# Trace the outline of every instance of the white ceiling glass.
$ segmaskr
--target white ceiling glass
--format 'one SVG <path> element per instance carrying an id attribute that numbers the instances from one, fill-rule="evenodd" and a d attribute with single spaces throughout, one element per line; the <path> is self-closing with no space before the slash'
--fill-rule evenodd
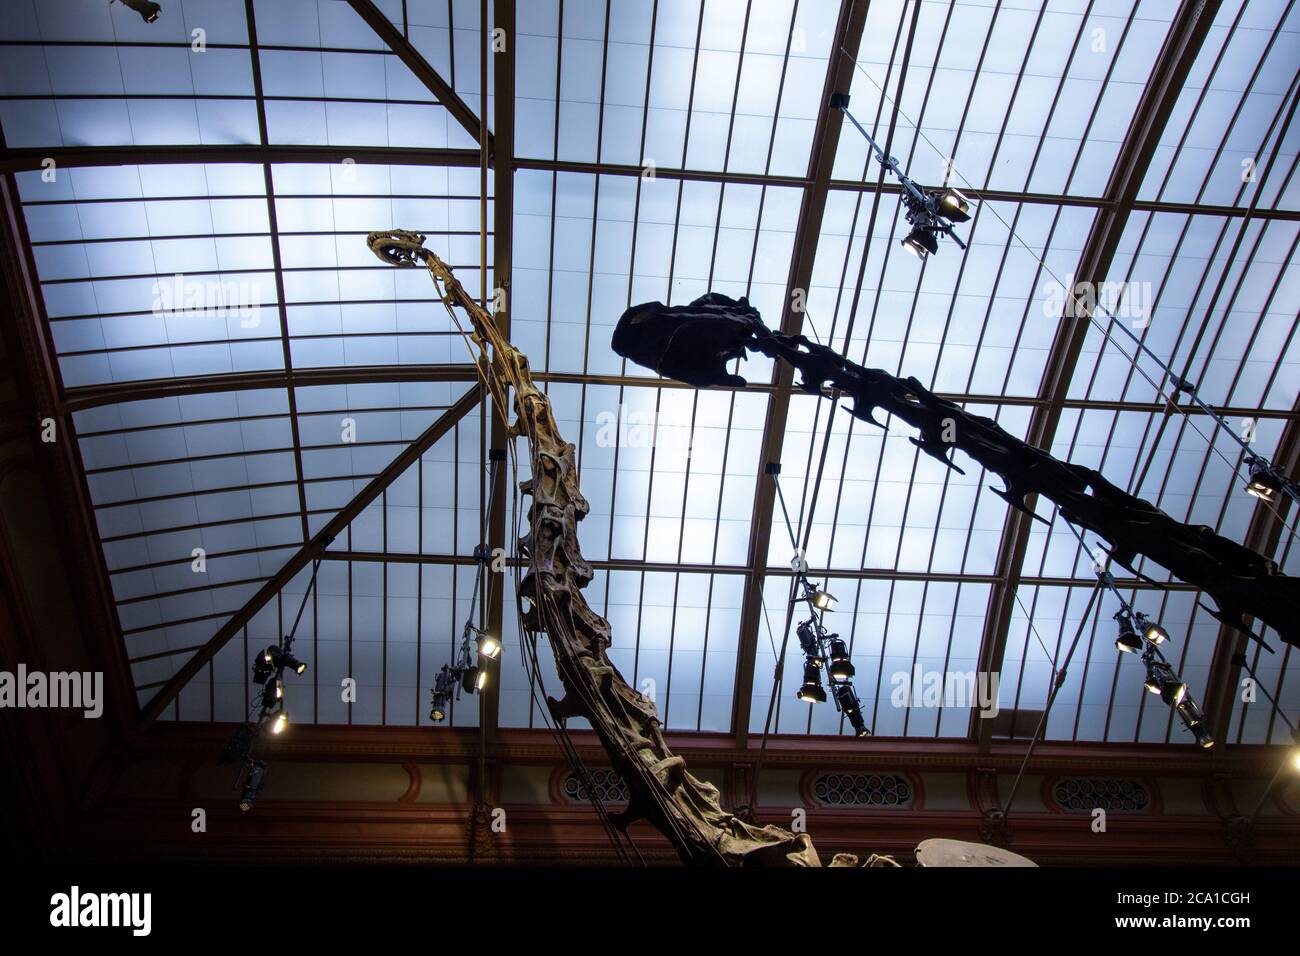
<path id="1" fill-rule="evenodd" d="M 175 149 L 14 172 L 54 356 L 73 424 L 132 675 L 143 704 L 321 528 L 472 387 L 470 357 L 423 271 L 390 269 L 365 249 L 367 231 L 418 230 L 475 295 L 496 250 L 490 172 L 483 262 L 477 139 L 402 60 L 424 59 L 476 116 L 494 97 L 480 86 L 479 4 L 473 0 L 380 0 L 375 5 L 411 50 L 393 49 L 343 0 L 253 0 L 254 31 L 242 0 L 168 0 L 152 26 L 120 3 L 16 0 L 0 24 L 0 124 L 8 150 Z M 844 734 L 835 708 L 795 701 L 803 661 L 792 647 L 768 724 L 773 676 L 785 637 L 792 549 L 778 503 L 767 554 L 749 555 L 774 369 L 766 358 L 744 363 L 748 389 L 699 391 L 662 381 L 609 348 L 616 319 L 634 302 L 686 303 L 710 290 L 749 299 L 772 327 L 782 322 L 801 212 L 814 194 L 812 148 L 842 7 L 833 0 L 532 0 L 516 5 L 511 327 L 575 449 L 590 513 L 579 530 L 596 575 L 585 595 L 615 628 L 611 659 L 675 732 L 729 732 L 739 712 L 750 734 Z M 902 253 L 900 196 L 851 125 L 841 131 L 813 259 L 802 331 L 867 366 L 909 377 L 1023 438 L 1046 412 L 1044 377 L 1061 328 L 1062 285 L 1073 279 L 1177 5 L 1123 0 L 872 0 L 850 85 L 850 111 L 919 183 L 957 185 L 979 200 L 970 223 L 924 263 Z M 1122 323 L 1271 456 L 1296 422 L 1300 383 L 1297 154 L 1298 5 L 1224 1 L 1174 106 L 1110 263 L 1096 324 Z M 879 430 L 812 396 L 790 399 L 780 486 L 813 572 L 840 601 L 826 623 L 850 644 L 866 723 L 879 736 L 965 738 L 974 727 L 969 700 L 908 708 L 905 692 L 920 675 L 974 671 L 987 634 L 1009 508 L 988 489 L 1002 483 L 956 454 L 963 476 L 920 453 L 900 421 Z M 333 540 L 302 614 L 297 649 L 313 666 L 293 687 L 292 718 L 302 723 L 428 725 L 428 687 L 460 642 L 486 510 L 486 417 L 477 405 L 409 466 Z M 1014 595 L 998 698 L 1016 738 L 1027 738 L 1072 640 L 1080 642 L 1045 731 L 1051 741 L 1186 742 L 1181 726 L 1143 692 L 1141 667 L 1113 650 L 1114 596 L 1092 598 L 1092 559 L 1047 502 L 1039 502 Z M 1049 448 L 1183 519 L 1243 541 L 1257 508 L 1241 489 L 1241 449 L 1203 416 L 1167 410 L 1169 384 L 1123 333 L 1088 328 Z M 186 687 L 165 719 L 231 721 L 247 713 L 249 657 L 291 627 L 311 576 L 308 565 Z M 1201 699 L 1220 626 L 1197 602 L 1202 595 L 1145 561 L 1146 583 L 1117 570 L 1125 597 L 1159 617 L 1174 638 L 1168 656 Z M 545 638 L 536 646 L 543 687 L 524 662 L 511 574 L 506 574 L 499 726 L 543 728 L 542 691 L 559 696 Z M 1300 676 L 1286 647 L 1265 631 L 1278 654 L 1248 650 L 1262 681 L 1290 712 L 1300 705 Z M 1286 732 L 1264 705 L 1234 701 L 1228 743 L 1282 741 Z M 740 633 L 747 582 L 755 566 L 766 570 L 757 635 Z M 1284 528 L 1274 557 L 1300 574 L 1300 551 Z M 478 699 L 461 698 L 449 723 L 478 726 Z M 752 684 L 737 688 L 738 661 L 756 640 Z M 339 700 L 339 681 L 357 679 L 356 702 Z"/>

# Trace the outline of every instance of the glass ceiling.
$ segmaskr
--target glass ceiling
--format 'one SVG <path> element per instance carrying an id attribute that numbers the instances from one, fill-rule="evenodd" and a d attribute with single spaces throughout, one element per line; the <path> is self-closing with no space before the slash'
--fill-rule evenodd
<path id="1" fill-rule="evenodd" d="M 897 421 L 878 431 L 813 397 L 780 393 L 768 359 L 745 362 L 748 389 L 695 392 L 628 365 L 608 346 L 616 319 L 633 302 L 684 303 L 710 290 L 749 298 L 773 327 L 782 320 L 793 262 L 811 256 L 804 333 L 866 365 L 911 377 L 1021 437 L 1048 411 L 1044 377 L 1060 328 L 1061 284 L 1074 277 L 1094 223 L 1116 205 L 1106 191 L 1177 5 L 1156 0 L 872 1 L 850 84 L 852 113 L 919 182 L 952 182 L 981 200 L 962 238 L 922 263 L 898 251 L 904 213 L 897 192 L 851 126 L 839 135 L 828 185 L 814 179 L 813 144 L 842 8 L 837 0 L 529 0 L 516 9 L 511 333 L 549 393 L 563 435 L 575 443 L 589 514 L 582 547 L 598 569 L 587 598 L 615 627 L 611 656 L 632 685 L 654 696 L 669 731 L 763 733 L 787 617 L 791 548 L 781 512 L 754 514 L 768 411 L 788 404 L 780 486 L 810 563 L 841 602 L 828 622 L 850 643 L 867 724 L 880 736 L 965 738 L 973 728 L 969 707 L 902 708 L 890 700 L 898 674 L 975 670 L 999 587 L 1008 580 L 1016 597 L 1002 663 L 1001 708 L 1023 712 L 1010 733 L 1027 737 L 1074 634 L 1082 640 L 1046 729 L 1050 740 L 1186 742 L 1165 708 L 1147 706 L 1139 667 L 1113 650 L 1113 597 L 1092 597 L 1091 557 L 1043 501 L 1018 576 L 999 563 L 1008 510 L 978 467 L 958 475 L 919 453 Z M 30 160 L 13 173 L 41 287 L 46 330 L 69 407 L 133 677 L 142 706 L 331 519 L 473 386 L 464 346 L 423 273 L 386 268 L 364 246 L 366 232 L 393 227 L 421 231 L 471 291 L 491 282 L 493 203 L 481 219 L 477 132 L 421 78 L 430 68 L 473 117 L 481 110 L 479 4 L 462 0 L 381 0 L 374 5 L 402 39 L 392 47 L 344 0 L 168 0 L 152 26 L 121 4 L 15 0 L 0 25 L 0 119 L 5 148 L 55 157 L 54 177 Z M 1300 13 L 1294 3 L 1223 2 L 1177 97 L 1106 271 L 1103 303 L 1152 349 L 1271 456 L 1300 417 L 1300 186 L 1296 183 Z M 427 686 L 454 653 L 473 590 L 473 556 L 486 511 L 486 418 L 476 406 L 412 463 L 331 543 L 299 625 L 300 654 L 313 663 L 294 719 L 329 724 L 427 724 Z M 1241 449 L 1200 415 L 1169 414 L 1158 368 L 1091 326 L 1069 379 L 1049 449 L 1186 519 L 1244 541 L 1256 508 L 1240 490 Z M 247 621 L 163 714 L 177 720 L 236 721 L 247 711 L 249 655 L 291 626 L 310 580 L 310 565 Z M 1122 575 L 1126 595 L 1176 636 L 1171 658 L 1201 700 L 1219 630 L 1192 590 L 1146 562 L 1139 569 L 1168 590 Z M 523 657 L 507 574 L 498 724 L 511 728 L 543 726 Z M 790 652 L 770 725 L 775 734 L 841 734 L 838 714 L 794 700 L 801 662 Z M 1287 710 L 1300 706 L 1300 675 L 1285 644 L 1251 662 Z M 1234 701 L 1231 743 L 1283 739 L 1266 707 Z M 814 249 L 795 248 L 802 214 L 829 184 Z M 89 165 L 58 162 L 62 149 L 139 148 Z M 745 597 L 762 572 L 757 632 L 743 633 Z M 1292 531 L 1282 530 L 1276 559 L 1300 574 Z M 449 722 L 477 726 L 478 701 L 463 699 Z M 756 521 L 773 528 L 766 555 L 749 554 Z M 358 701 L 344 704 L 334 688 L 354 676 Z M 745 654 L 752 654 L 752 686 L 736 686 Z"/>

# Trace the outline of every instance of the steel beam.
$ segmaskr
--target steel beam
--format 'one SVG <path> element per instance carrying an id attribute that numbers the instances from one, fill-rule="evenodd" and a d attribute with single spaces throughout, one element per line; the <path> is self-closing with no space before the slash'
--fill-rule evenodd
<path id="1" fill-rule="evenodd" d="M 494 0 L 493 27 L 504 39 L 503 49 L 493 51 L 495 148 L 498 152 L 494 170 L 492 318 L 505 339 L 509 340 L 512 300 L 513 150 L 516 34 L 514 0 Z M 491 549 L 506 548 L 507 463 L 497 465 L 490 493 L 491 507 L 487 516 L 488 544 Z M 499 659 L 491 664 L 491 679 L 483 694 L 483 726 L 489 743 L 495 735 L 499 719 L 501 688 Z M 503 631 L 505 575 L 488 572 L 487 610 L 488 631 L 499 639 Z M 490 448 L 505 448 L 508 440 L 504 418 L 511 410 L 492 407 L 491 411 Z"/>
<path id="2" fill-rule="evenodd" d="M 58 410 L 62 381 L 40 289 L 35 262 L 13 175 L 4 175 L 0 180 L 0 297 L 11 308 L 4 321 L 5 346 L 13 382 L 27 391 L 11 408 L 22 415 L 17 424 L 24 439 L 32 442 L 41 474 L 48 483 L 49 504 L 60 535 L 59 543 L 73 595 L 79 598 L 76 610 L 88 647 L 105 675 L 110 721 L 114 733 L 127 733 L 137 716 L 132 681 L 99 537 L 78 442 L 70 416 Z M 54 441 L 38 441 L 46 418 L 54 423 Z"/>
<path id="3" fill-rule="evenodd" d="M 467 149 L 351 146 L 346 147 L 248 144 L 196 145 L 142 146 L 60 147 L 9 149 L 0 153 L 0 172 L 16 172 L 42 169 L 46 160 L 53 160 L 57 168 L 135 165 L 226 163 L 267 163 L 336 164 L 348 159 L 360 164 L 468 167 L 478 163 L 478 150 Z"/>
<path id="4" fill-rule="evenodd" d="M 148 727 L 201 669 L 236 634 L 287 584 L 325 550 L 339 533 L 466 414 L 479 404 L 480 388 L 476 385 L 471 388 L 409 445 L 377 476 L 373 479 L 244 604 L 173 677 L 163 685 L 143 710 L 140 730 Z"/>
<path id="5" fill-rule="evenodd" d="M 809 289 L 843 118 L 842 112 L 828 108 L 830 95 L 850 88 L 869 3 L 856 0 L 843 0 L 831 45 L 831 52 L 810 154 L 808 184 L 804 191 L 796 227 L 780 331 L 789 334 L 800 334 L 805 314 L 795 307 L 795 290 Z M 772 527 L 776 484 L 763 472 L 767 463 L 780 461 L 792 389 L 793 369 L 788 363 L 775 363 L 774 390 L 767 411 L 760 454 L 748 550 L 748 571 L 742 601 L 731 727 L 737 746 L 743 749 L 747 743 L 752 691 L 762 609 L 762 594 Z"/>
<path id="6" fill-rule="evenodd" d="M 61 167 L 221 163 L 259 163 L 336 164 L 348 158 L 357 164 L 462 167 L 476 167 L 480 157 L 477 149 L 400 147 L 230 144 L 222 145 L 197 144 L 150 147 L 124 146 L 24 148 L 0 151 L 0 173 L 39 170 L 48 158 Z M 654 174 L 659 179 L 806 188 L 812 183 L 807 177 L 657 167 Z M 975 200 L 1110 209 L 1114 205 L 1106 198 L 968 188 L 962 190 Z M 639 176 L 645 172 L 641 167 L 623 164 L 515 157 L 514 168 L 607 175 Z M 1233 218 L 1247 215 L 1247 207 L 1176 202 L 1164 200 L 1134 200 L 1131 210 Z M 830 189 L 895 194 L 901 189 L 893 182 L 833 180 Z M 1257 209 L 1250 217 L 1262 221 L 1300 221 L 1300 209 Z"/>
<path id="7" fill-rule="evenodd" d="M 882 569 L 843 570 L 810 567 L 808 573 L 813 579 L 827 577 L 837 580 L 886 580 L 920 582 L 976 583 L 991 584 L 997 579 L 992 574 L 886 570 Z M 648 562 L 638 559 L 586 559 L 596 570 L 637 571 L 696 574 L 750 575 L 750 565 L 723 565 L 686 562 Z M 326 559 L 357 562 L 473 566 L 476 560 L 470 555 L 359 551 L 332 549 L 322 556 Z M 1049 587 L 1088 587 L 1095 583 L 1092 579 L 1072 578 L 1056 576 L 1024 576 L 1021 582 L 1027 585 Z M 1176 581 L 1162 584 L 1126 578 L 1117 582 L 1123 590 L 1197 591 L 1195 586 Z M 767 568 L 764 573 L 771 577 L 789 577 L 793 572 L 787 568 Z M 522 564 L 517 558 L 506 558 L 506 566 Z"/>
<path id="8" fill-rule="evenodd" d="M 479 137 L 480 119 L 459 96 L 448 82 L 441 77 L 418 51 L 371 0 L 348 0 L 350 6 L 356 12 L 451 115 L 476 141 Z M 489 44 L 485 36 L 480 43 L 480 56 L 485 55 Z M 480 91 L 480 108 L 486 110 L 487 91 Z M 489 154 L 493 152 L 493 139 L 488 135 Z"/>
<path id="9" fill-rule="evenodd" d="M 128 401 L 239 390 L 287 387 L 287 378 L 282 370 L 227 373 L 106 384 L 68 388 L 59 408 L 63 414 Z M 435 365 L 342 366 L 294 369 L 294 382 L 300 386 L 384 382 L 470 382 L 478 378 L 473 366 L 467 362 Z M 676 380 L 630 375 L 533 371 L 533 377 L 537 382 L 650 388 L 694 388 Z M 1038 407 L 1047 404 L 1040 396 L 1011 396 L 939 392 L 940 398 L 960 404 L 970 404 Z M 1167 407 L 1164 403 L 1065 398 L 1061 407 L 1145 413 L 1161 412 Z M 1267 419 L 1287 421 L 1300 419 L 1300 409 L 1256 409 L 1224 405 L 1213 410 L 1222 417 Z M 776 393 L 775 383 L 750 383 L 740 388 L 715 387 L 719 390 Z M 1205 414 L 1199 407 L 1185 407 L 1188 414 Z"/>
<path id="10" fill-rule="evenodd" d="M 1183 0 L 1172 22 L 1133 117 L 1103 195 L 1103 201 L 1082 250 L 1076 280 L 1098 284 L 1105 282 L 1116 250 L 1158 143 L 1220 5 L 1218 0 Z M 1001 669 L 1026 552 L 1032 520 L 1020 510 L 1008 509 L 995 566 L 997 582 L 992 586 L 977 666 L 982 673 Z M 1042 403 L 1033 411 L 1025 439 L 1028 444 L 1050 449 L 1090 324 L 1090 314 L 1071 297 L 1052 343 L 1038 395 Z M 971 732 L 982 750 L 989 749 L 993 724 L 972 707 Z M 1037 503 L 1034 495 L 1025 502 L 1031 511 Z"/>

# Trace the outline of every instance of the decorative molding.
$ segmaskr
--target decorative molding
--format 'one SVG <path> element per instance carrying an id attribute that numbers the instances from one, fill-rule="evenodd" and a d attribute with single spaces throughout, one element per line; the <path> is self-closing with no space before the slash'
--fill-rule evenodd
<path id="1" fill-rule="evenodd" d="M 800 781 L 801 793 L 808 806 L 818 806 L 838 812 L 885 812 L 918 811 L 923 809 L 922 790 L 918 775 L 890 769 L 859 769 L 847 770 L 832 768 L 806 771 Z M 873 797 L 882 796 L 880 802 L 873 799 L 862 802 L 858 797 Z M 847 800 L 841 798 L 846 792 L 856 798 Z M 832 800 L 831 793 L 839 795 Z"/>
<path id="2" fill-rule="evenodd" d="M 1099 777 L 1071 775 L 1044 779 L 1042 788 L 1044 803 L 1049 810 L 1064 813 L 1087 813 L 1099 807 L 1109 813 L 1141 814 L 1150 815 L 1159 813 L 1158 788 L 1149 781 L 1138 778 Z M 1079 806 L 1071 806 L 1069 802 L 1077 802 Z"/>

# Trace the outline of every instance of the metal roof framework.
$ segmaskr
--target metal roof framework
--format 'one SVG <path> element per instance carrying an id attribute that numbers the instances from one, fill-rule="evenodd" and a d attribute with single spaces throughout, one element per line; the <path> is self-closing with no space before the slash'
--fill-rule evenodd
<path id="1" fill-rule="evenodd" d="M 1033 711 L 1090 590 L 1089 559 L 1058 525 L 1045 532 L 989 504 L 977 481 L 930 474 L 898 434 L 863 436 L 824 402 L 791 394 L 789 371 L 751 362 L 747 388 L 702 394 L 645 376 L 607 354 L 608 329 L 626 304 L 721 288 L 867 362 L 912 375 L 1067 458 L 1085 457 L 1178 516 L 1199 519 L 1296 565 L 1284 523 L 1244 501 L 1200 415 L 1181 416 L 1085 321 L 1038 322 L 1041 286 L 1062 274 L 1151 285 L 1144 339 L 1230 419 L 1254 419 L 1261 448 L 1285 460 L 1295 445 L 1293 279 L 1296 221 L 1292 2 L 1266 16 L 1239 3 L 1185 3 L 1170 17 L 1148 4 L 1079 3 L 1064 14 L 1043 4 L 791 3 L 729 12 L 710 2 L 496 4 L 493 26 L 506 31 L 487 92 L 494 127 L 480 151 L 479 5 L 324 0 L 287 5 L 176 3 L 179 27 L 160 41 L 117 6 L 102 37 L 49 4 L 0 40 L 14 56 L 44 58 L 49 87 L 9 78 L 1 100 L 9 235 L 33 279 L 30 342 L 46 356 L 50 413 L 76 441 L 67 464 L 84 484 L 88 527 L 97 529 L 105 622 L 134 679 L 142 719 L 237 719 L 248 652 L 291 620 L 314 557 L 326 559 L 306 623 L 322 666 L 312 673 L 312 720 L 420 724 L 429 654 L 450 654 L 481 534 L 503 546 L 513 494 L 485 495 L 485 449 L 504 439 L 478 407 L 474 377 L 427 289 L 364 262 L 366 227 L 417 227 L 448 248 L 472 288 L 480 266 L 509 292 L 508 318 L 576 443 L 590 499 L 595 602 L 614 622 L 620 666 L 652 684 L 671 730 L 729 730 L 742 750 L 762 728 L 788 591 L 788 557 L 763 462 L 783 459 L 783 481 L 812 564 L 846 600 L 861 693 L 883 735 L 992 738 L 993 724 L 958 706 L 920 715 L 888 706 L 890 676 L 919 667 L 999 669 L 1018 709 Z M 212 268 L 183 270 L 221 283 L 252 275 L 275 289 L 265 329 L 133 339 L 122 331 L 154 321 L 146 308 L 113 308 L 109 287 L 165 280 L 164 267 L 128 272 L 116 262 L 205 244 L 218 248 Z M 853 107 L 919 180 L 946 150 L 949 176 L 980 202 L 965 255 L 948 244 L 918 271 L 900 272 L 898 191 L 821 105 L 827 92 L 853 89 Z M 1049 738 L 1179 742 L 1167 715 L 1144 711 L 1137 676 L 1119 672 L 1100 606 Z M 1185 637 L 1180 664 L 1231 743 L 1278 740 L 1269 716 L 1233 700 L 1235 638 L 1198 618 L 1192 589 L 1123 582 Z M 537 724 L 516 652 L 483 719 L 484 729 Z M 189 31 L 221 11 L 207 51 L 248 61 L 246 92 L 198 71 Z M 837 719 L 781 698 L 772 728 L 782 734 L 843 732 Z M 192 109 L 199 135 L 145 143 L 150 110 Z M 58 74 L 60 62 L 117 56 L 121 88 Z M 651 421 L 651 446 L 599 440 L 611 410 Z M 146 91 L 134 70 L 188 60 L 193 88 Z M 184 581 L 190 541 L 227 540 L 205 556 L 223 568 L 220 583 Z M 334 706 L 329 681 L 342 673 L 376 690 L 377 707 Z M 209 206 L 206 230 L 170 231 L 153 223 L 186 204 Z M 87 126 L 86 111 L 120 106 L 135 143 Z M 1300 694 L 1286 658 L 1263 670 L 1285 703 Z M 511 645 L 510 592 L 494 591 L 488 613 Z M 168 485 L 161 473 L 196 468 L 234 477 Z M 251 122 L 252 142 L 211 138 L 217 107 L 235 133 Z M 1222 171 L 1245 154 L 1257 174 L 1224 187 Z M 434 142 L 415 138 L 407 110 L 445 131 Z M 492 167 L 490 214 L 475 214 L 482 192 L 484 160 Z M 672 427 L 690 436 L 690 454 L 658 439 Z M 74 181 L 40 191 L 49 162 Z M 352 440 L 326 434 L 342 418 L 358 426 Z M 228 349 L 229 366 L 187 359 Z M 142 205 L 144 232 L 120 231 Z M 432 219 L 375 222 L 376 211 Z M 384 114 L 389 145 L 369 140 Z M 462 706 L 453 723 L 480 722 Z"/>

